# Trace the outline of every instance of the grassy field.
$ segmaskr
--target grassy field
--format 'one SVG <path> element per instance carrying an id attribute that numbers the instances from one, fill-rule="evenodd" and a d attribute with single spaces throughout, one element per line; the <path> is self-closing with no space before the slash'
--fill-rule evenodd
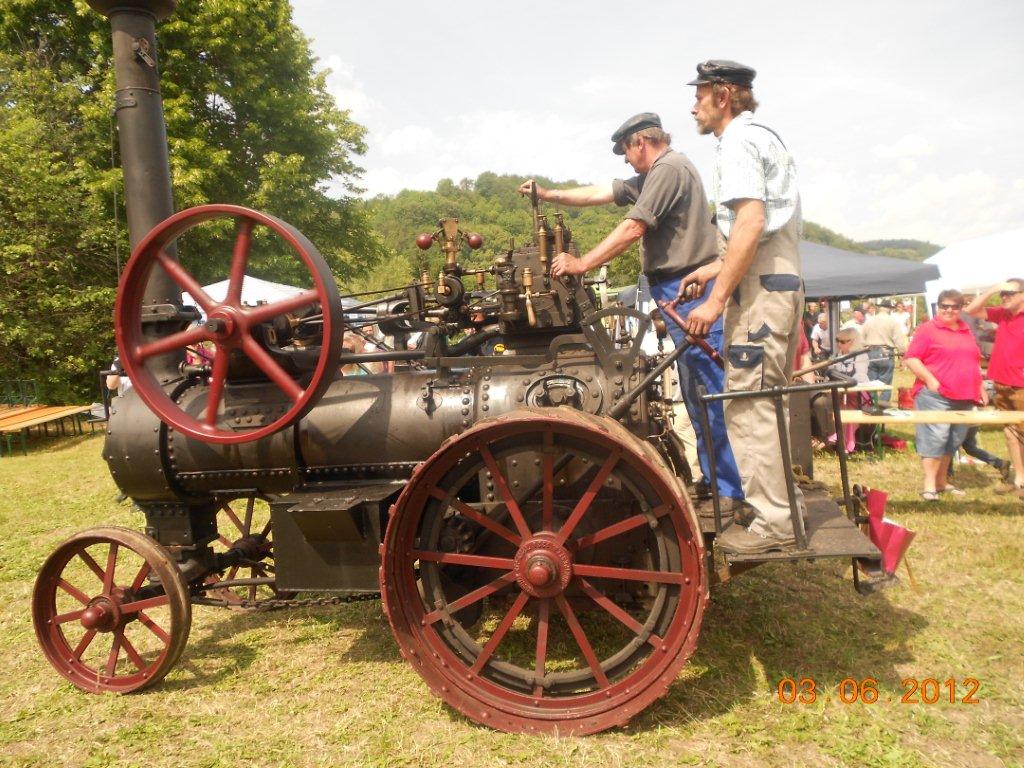
<path id="1" fill-rule="evenodd" d="M 713 590 L 698 652 L 664 699 L 625 729 L 582 739 L 515 737 L 473 725 L 441 704 L 399 656 L 378 602 L 256 615 L 196 607 L 190 641 L 177 667 L 153 690 L 127 697 L 79 693 L 53 671 L 37 649 L 28 610 L 33 579 L 44 558 L 68 533 L 102 523 L 142 528 L 141 514 L 115 501 L 116 489 L 100 456 L 101 439 L 98 434 L 39 445 L 27 457 L 0 458 L 0 761 L 12 766 L 307 766 L 448 766 L 561 765 L 880 766 L 1024 766 L 1024 502 L 994 495 L 995 472 L 963 467 L 955 479 L 968 498 L 931 504 L 920 501 L 917 459 L 909 453 L 853 459 L 855 480 L 891 491 L 889 514 L 919 532 L 910 554 L 916 589 L 901 570 L 902 584 L 865 598 L 855 594 L 846 562 L 761 567 Z M 901 704 L 905 678 L 981 681 L 976 703 Z M 776 689 L 783 678 L 814 679 L 819 697 L 813 704 L 781 704 Z M 847 678 L 878 680 L 878 702 L 842 704 L 836 688 Z M 837 464 L 827 456 L 819 461 L 817 477 L 837 486 Z M 1004 455 L 1001 435 L 985 433 L 982 444 Z"/>

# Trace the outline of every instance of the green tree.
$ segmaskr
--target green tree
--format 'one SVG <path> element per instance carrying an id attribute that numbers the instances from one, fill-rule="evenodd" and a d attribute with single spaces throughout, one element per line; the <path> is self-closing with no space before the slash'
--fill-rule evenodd
<path id="1" fill-rule="evenodd" d="M 86 396 L 94 386 L 90 372 L 108 363 L 113 345 L 110 317 L 117 273 L 114 244 L 126 250 L 127 234 L 114 227 L 115 197 L 121 199 L 110 115 L 114 89 L 108 22 L 80 0 L 10 0 L 0 5 L 0 254 L 0 334 L 6 341 L 2 377 L 37 378 L 49 400 Z M 333 102 L 305 39 L 292 22 L 288 0 L 181 0 L 175 14 L 158 28 L 163 90 L 177 208 L 210 202 L 239 203 L 267 211 L 295 225 L 314 242 L 342 282 L 365 272 L 387 253 L 371 231 L 364 207 L 356 202 L 360 169 L 353 159 L 365 151 L 364 130 Z M 182 253 L 202 281 L 226 277 L 218 268 L 229 247 L 213 231 L 191 239 Z M 252 273 L 271 280 L 299 280 L 297 264 L 273 252 L 253 265 Z"/>

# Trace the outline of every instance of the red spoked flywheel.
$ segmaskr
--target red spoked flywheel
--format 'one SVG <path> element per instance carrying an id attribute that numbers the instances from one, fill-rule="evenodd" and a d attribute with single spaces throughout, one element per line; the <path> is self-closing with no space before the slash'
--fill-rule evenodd
<path id="1" fill-rule="evenodd" d="M 330 384 L 341 352 L 342 325 L 340 296 L 329 267 L 315 246 L 295 227 L 271 215 L 237 205 L 213 204 L 186 209 L 162 221 L 138 244 L 122 276 L 115 306 L 115 331 L 121 363 L 139 395 L 166 424 L 198 440 L 211 443 L 232 444 L 258 440 L 294 423 L 312 408 Z M 264 226 L 282 241 L 307 269 L 314 287 L 285 299 L 252 307 L 241 304 L 242 287 L 253 241 L 255 228 Z M 169 245 L 191 229 L 216 218 L 230 218 L 237 223 L 231 253 L 227 292 L 223 302 L 212 299 L 188 270 L 166 251 Z M 223 404 L 231 352 L 241 352 L 273 383 L 291 405 L 276 420 L 251 430 L 236 431 L 225 422 Z M 256 327 L 274 319 L 318 304 L 322 312 L 322 344 L 314 370 L 299 379 L 285 370 L 253 336 Z M 179 407 L 147 364 L 152 359 L 209 341 L 216 347 L 204 410 L 196 417 Z M 152 269 L 163 269 L 183 293 L 190 295 L 207 317 L 205 324 L 157 338 L 143 332 L 142 315 L 146 288 Z"/>
<path id="2" fill-rule="evenodd" d="M 708 594 L 699 524 L 685 493 L 654 450 L 612 420 L 568 409 L 523 409 L 480 423 L 451 440 L 417 468 L 392 511 L 382 550 L 381 589 L 387 615 L 402 653 L 438 696 L 473 720 L 506 731 L 581 735 L 624 724 L 664 694 L 695 647 Z"/>

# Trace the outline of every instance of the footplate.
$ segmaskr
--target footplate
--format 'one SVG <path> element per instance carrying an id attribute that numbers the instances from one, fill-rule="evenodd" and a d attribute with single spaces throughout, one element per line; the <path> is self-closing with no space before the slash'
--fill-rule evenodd
<path id="1" fill-rule="evenodd" d="M 825 495 L 807 494 L 805 498 L 807 506 L 807 521 L 808 547 L 805 551 L 792 548 L 780 551 L 745 555 L 726 554 L 726 562 L 730 565 L 741 563 L 745 565 L 767 562 L 793 561 L 835 557 L 880 560 L 881 554 L 878 549 L 845 514 L 835 501 Z"/>

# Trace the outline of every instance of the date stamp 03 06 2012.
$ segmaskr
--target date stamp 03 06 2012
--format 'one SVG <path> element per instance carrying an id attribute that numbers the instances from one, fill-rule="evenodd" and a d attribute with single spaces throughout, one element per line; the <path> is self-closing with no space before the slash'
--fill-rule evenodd
<path id="1" fill-rule="evenodd" d="M 940 702 L 952 704 L 979 704 L 978 693 L 982 685 L 977 679 L 968 677 L 958 680 L 951 678 L 941 681 L 935 678 L 907 678 L 900 681 L 904 692 L 898 700 L 892 696 L 885 696 L 879 691 L 877 679 L 868 677 L 860 680 L 850 677 L 842 679 L 835 690 L 835 697 L 843 704 L 865 703 L 872 704 L 879 702 L 909 704 L 936 704 Z M 796 679 L 787 677 L 780 680 L 777 689 L 778 701 L 783 704 L 813 704 L 824 695 L 825 701 L 831 701 L 831 692 L 822 694 L 815 679 L 807 677 Z"/>

